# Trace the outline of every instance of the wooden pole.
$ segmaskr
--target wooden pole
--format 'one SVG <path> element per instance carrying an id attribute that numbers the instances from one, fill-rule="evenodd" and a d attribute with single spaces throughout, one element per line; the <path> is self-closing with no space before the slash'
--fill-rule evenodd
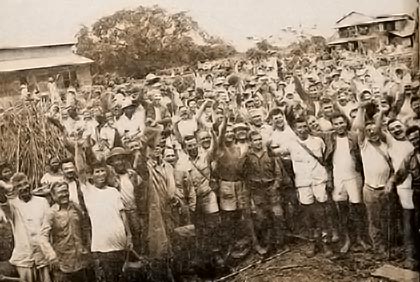
<path id="1" fill-rule="evenodd" d="M 413 45 L 413 63 L 412 65 L 415 72 L 418 72 L 420 69 L 420 38 L 419 29 L 420 17 L 419 8 L 420 4 L 420 0 L 417 0 L 417 2 L 414 19 L 415 19 L 416 24 L 415 22 L 416 27 Z"/>

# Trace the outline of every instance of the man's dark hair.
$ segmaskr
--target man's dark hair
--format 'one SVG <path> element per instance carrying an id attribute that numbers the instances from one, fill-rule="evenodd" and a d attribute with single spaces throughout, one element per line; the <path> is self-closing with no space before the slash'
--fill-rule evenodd
<path id="1" fill-rule="evenodd" d="M 283 113 L 282 109 L 278 108 L 273 108 L 269 113 L 267 119 L 270 120 L 272 119 L 272 117 L 280 114 L 284 115 L 284 111 Z"/>
<path id="2" fill-rule="evenodd" d="M 409 127 L 408 127 L 406 131 L 406 136 L 408 136 L 412 133 L 416 132 L 416 131 L 420 133 L 420 127 L 416 125 L 414 125 Z"/>
<path id="3" fill-rule="evenodd" d="M 182 148 L 185 149 L 185 146 L 186 142 L 194 139 L 198 140 L 197 139 L 195 135 L 188 135 L 184 137 L 182 143 Z"/>
<path id="4" fill-rule="evenodd" d="M 65 164 L 66 163 L 71 163 L 75 164 L 75 163 L 74 159 L 70 157 L 65 157 L 67 158 L 63 158 L 61 161 L 61 165 Z"/>
<path id="5" fill-rule="evenodd" d="M 301 116 L 302 117 L 297 117 L 297 118 L 293 120 L 292 126 L 295 127 L 297 123 L 307 123 L 307 121 L 305 117 Z"/>
<path id="6" fill-rule="evenodd" d="M 260 135 L 261 137 L 261 133 L 259 131 L 253 130 L 249 133 L 248 137 L 251 141 L 253 136 Z"/>
<path id="7" fill-rule="evenodd" d="M 399 119 L 395 118 L 390 118 L 387 123 L 387 127 L 389 127 L 389 125 L 397 121 L 401 123 L 402 123 Z"/>
<path id="8" fill-rule="evenodd" d="M 350 129 L 350 125 L 351 123 L 349 119 L 344 113 L 340 112 L 333 112 L 329 119 L 331 123 L 335 119 L 342 118 L 347 124 L 347 129 Z"/>
<path id="9" fill-rule="evenodd" d="M 92 170 L 92 171 L 99 168 L 106 168 L 108 167 L 105 161 L 101 160 L 103 161 L 97 161 L 93 162 L 90 166 Z"/>
<path id="10" fill-rule="evenodd" d="M 50 186 L 50 193 L 52 194 L 55 188 L 62 186 L 66 186 L 68 189 L 68 183 L 64 181 L 59 181 L 57 182 L 53 182 Z"/>

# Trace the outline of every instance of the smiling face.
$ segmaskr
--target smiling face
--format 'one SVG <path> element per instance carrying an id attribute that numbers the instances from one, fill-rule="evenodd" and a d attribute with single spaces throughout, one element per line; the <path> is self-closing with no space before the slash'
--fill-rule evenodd
<path id="1" fill-rule="evenodd" d="M 366 125 L 365 130 L 365 134 L 368 140 L 374 142 L 376 142 L 380 140 L 379 137 L 375 124 L 371 123 L 371 124 Z"/>
<path id="2" fill-rule="evenodd" d="M 93 169 L 92 178 L 93 182 L 96 187 L 101 188 L 105 186 L 106 185 L 107 175 L 107 167 L 105 166 L 98 166 Z"/>
<path id="3" fill-rule="evenodd" d="M 253 149 L 257 151 L 261 151 L 263 147 L 262 141 L 262 137 L 261 135 L 257 133 L 258 134 L 252 134 L 251 138 L 251 142 L 250 144 Z"/>
<path id="4" fill-rule="evenodd" d="M 233 129 L 234 128 L 230 125 L 229 124 L 226 128 L 225 137 L 225 142 L 228 142 L 229 143 L 234 141 L 235 135 Z"/>
<path id="5" fill-rule="evenodd" d="M 199 139 L 200 144 L 202 148 L 206 149 L 210 148 L 211 142 L 211 137 L 209 133 L 207 132 L 201 132 L 198 137 Z"/>
<path id="6" fill-rule="evenodd" d="M 334 130 L 339 136 L 343 136 L 346 134 L 347 130 L 347 121 L 342 117 L 332 118 L 332 125 Z"/>
<path id="7" fill-rule="evenodd" d="M 407 137 L 407 138 L 413 146 L 413 147 L 417 149 L 417 150 L 420 149 L 420 132 L 418 131 L 413 131 L 415 132 L 411 132 Z"/>
<path id="8" fill-rule="evenodd" d="M 247 139 L 247 130 L 244 128 L 237 128 L 235 131 L 235 136 L 236 140 L 238 140 L 243 141 Z"/>
<path id="9" fill-rule="evenodd" d="M 322 106 L 322 108 L 323 112 L 326 117 L 330 116 L 333 112 L 333 104 L 331 103 L 324 103 Z"/>
<path id="10" fill-rule="evenodd" d="M 295 123 L 295 130 L 296 134 L 301 140 L 305 140 L 308 138 L 309 134 L 309 130 L 308 125 L 306 121 L 299 121 Z"/>
<path id="11" fill-rule="evenodd" d="M 69 191 L 67 183 L 61 183 L 54 186 L 51 192 L 52 197 L 55 203 L 56 203 L 61 206 L 63 205 L 67 205 L 70 201 L 69 196 Z"/>
<path id="12" fill-rule="evenodd" d="M 13 174 L 12 169 L 9 167 L 8 166 L 4 167 L 1 171 L 1 175 L 0 175 L 2 180 L 7 181 L 9 181 L 11 178 Z"/>
<path id="13" fill-rule="evenodd" d="M 309 116 L 308 117 L 308 126 L 311 132 L 319 132 L 321 131 L 318 119 L 315 116 L 311 115 Z"/>
<path id="14" fill-rule="evenodd" d="M 76 171 L 75 166 L 72 162 L 62 163 L 62 170 L 64 175 L 67 179 L 71 180 L 75 179 L 76 175 Z"/>
<path id="15" fill-rule="evenodd" d="M 126 156 L 124 155 L 116 155 L 111 158 L 110 161 L 111 166 L 115 169 L 116 173 L 121 174 L 125 173 L 126 170 L 125 165 Z"/>
<path id="16" fill-rule="evenodd" d="M 392 136 L 397 140 L 404 140 L 405 138 L 405 127 L 403 123 L 402 125 L 402 122 L 398 120 L 396 120 L 388 124 L 388 129 Z"/>
<path id="17" fill-rule="evenodd" d="M 198 147 L 197 140 L 195 138 L 191 138 L 193 139 L 187 140 L 185 142 L 185 149 L 190 157 L 195 158 L 197 157 L 198 153 Z"/>
<path id="18" fill-rule="evenodd" d="M 27 202 L 31 199 L 30 186 L 29 182 L 26 177 L 25 178 L 21 180 L 14 184 L 14 190 L 17 190 L 18 192 L 18 197 L 22 200 L 26 202 Z"/>
<path id="19" fill-rule="evenodd" d="M 164 156 L 163 159 L 167 162 L 171 164 L 173 166 L 175 165 L 177 160 L 176 155 L 174 150 L 172 149 L 167 148 L 164 152 Z"/>
<path id="20" fill-rule="evenodd" d="M 341 106 L 345 106 L 348 102 L 348 98 L 346 93 L 344 92 L 340 92 L 338 95 L 337 99 L 339 103 Z"/>

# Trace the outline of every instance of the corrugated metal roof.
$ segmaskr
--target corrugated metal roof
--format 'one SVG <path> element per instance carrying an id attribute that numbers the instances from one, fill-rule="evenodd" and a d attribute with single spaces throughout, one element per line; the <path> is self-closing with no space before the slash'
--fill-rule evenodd
<path id="1" fill-rule="evenodd" d="M 78 65 L 92 63 L 92 60 L 75 54 L 68 54 L 70 55 L 53 57 L 39 58 L 25 59 L 6 61 L 0 61 L 0 72 L 9 72 L 22 70 L 33 69 L 45 68 L 58 66 L 73 65 Z"/>
<path id="2" fill-rule="evenodd" d="M 363 21 L 359 21 L 361 22 L 356 21 L 351 23 L 343 24 L 339 25 L 341 24 L 336 25 L 335 28 L 340 28 L 352 26 L 361 25 L 365 25 L 369 24 L 385 22 L 390 21 L 406 20 L 408 18 L 404 16 L 392 16 L 390 17 L 376 18 L 371 20 Z"/>
<path id="3" fill-rule="evenodd" d="M 76 44 L 76 42 L 61 42 L 59 43 L 42 44 L 38 44 L 20 45 L 0 45 L 0 50 L 21 49 L 38 48 L 42 47 L 46 47 L 65 46 L 71 46 Z"/>

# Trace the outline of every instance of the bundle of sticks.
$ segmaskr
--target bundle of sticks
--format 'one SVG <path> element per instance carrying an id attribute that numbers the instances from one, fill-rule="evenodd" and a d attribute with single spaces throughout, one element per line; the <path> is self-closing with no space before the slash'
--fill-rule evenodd
<path id="1" fill-rule="evenodd" d="M 63 138 L 64 134 L 60 125 L 49 118 L 43 110 L 35 102 L 20 102 L 5 110 L 0 116 L 0 161 L 9 163 L 14 165 L 16 172 L 24 172 L 34 187 L 38 187 L 38 183 L 42 176 L 46 171 L 49 158 L 53 156 L 62 157 L 69 156 L 69 152 L 65 149 Z"/>

